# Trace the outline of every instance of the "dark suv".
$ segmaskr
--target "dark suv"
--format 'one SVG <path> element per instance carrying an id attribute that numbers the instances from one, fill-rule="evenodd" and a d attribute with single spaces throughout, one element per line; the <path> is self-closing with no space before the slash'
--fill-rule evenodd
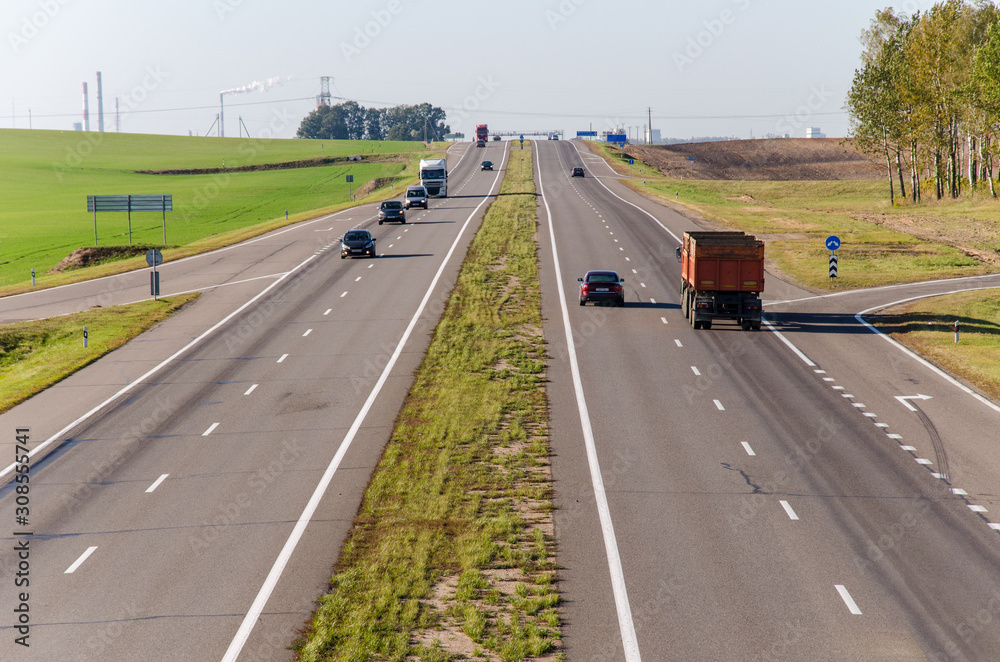
<path id="1" fill-rule="evenodd" d="M 378 224 L 381 225 L 385 222 L 397 221 L 406 224 L 405 210 L 402 202 L 398 200 L 388 200 L 381 203 L 378 213 Z"/>
<path id="2" fill-rule="evenodd" d="M 585 172 L 583 167 L 574 167 L 571 172 L 571 176 L 575 177 L 579 176 L 580 177 L 585 177 Z"/>
<path id="3" fill-rule="evenodd" d="M 588 271 L 584 278 L 577 278 L 581 283 L 579 304 L 583 306 L 590 301 L 610 301 L 615 303 L 619 306 L 624 306 L 625 302 L 624 289 L 622 285 L 625 279 L 620 279 L 616 271 L 594 270 Z"/>

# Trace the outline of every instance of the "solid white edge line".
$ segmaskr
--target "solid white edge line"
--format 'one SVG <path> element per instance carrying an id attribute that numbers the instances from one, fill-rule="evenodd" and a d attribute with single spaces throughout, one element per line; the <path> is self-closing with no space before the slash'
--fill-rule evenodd
<path id="1" fill-rule="evenodd" d="M 556 279 L 571 371 L 594 492 L 606 551 L 626 662 L 637 662 L 641 659 L 619 552 L 603 481 L 577 357 L 556 243 L 552 214 L 545 195 L 540 162 L 536 170 L 541 198 L 546 211 Z"/>
<path id="2" fill-rule="evenodd" d="M 82 423 L 122 396 L 130 391 L 192 348 L 251 305 L 261 298 L 289 276 L 297 271 L 316 258 L 316 255 L 312 255 L 243 304 L 166 359 L 78 418 L 37 446 L 29 453 L 29 457 L 33 457 L 78 425 Z M 0 479 L 4 478 L 14 470 L 16 463 L 7 466 L 0 474 Z"/>
<path id="3" fill-rule="evenodd" d="M 91 546 L 68 568 L 64 572 L 64 574 L 71 574 L 75 572 L 99 546 Z"/>
<path id="4" fill-rule="evenodd" d="M 773 333 L 801 359 L 808 367 L 814 367 L 817 365 L 812 361 L 790 341 L 782 334 L 766 319 L 762 317 L 762 321 L 767 327 Z"/>
<path id="5" fill-rule="evenodd" d="M 857 615 L 861 615 L 862 613 L 858 606 L 844 585 L 837 584 L 835 587 L 840 596 L 852 614 Z"/>
<path id="6" fill-rule="evenodd" d="M 874 311 L 920 299 L 983 289 L 996 289 L 994 288 L 969 288 L 949 292 L 913 297 L 894 302 L 873 307 L 860 312 L 854 316 L 857 321 L 904 353 L 953 385 L 995 411 L 1000 412 L 1000 406 L 994 403 L 960 382 L 944 371 L 887 335 L 865 320 L 863 316 Z"/>
<path id="7" fill-rule="evenodd" d="M 145 493 L 152 493 L 170 474 L 162 474 L 159 478 L 150 485 L 145 491 Z"/>
<path id="8" fill-rule="evenodd" d="M 471 221 L 481 208 L 493 195 L 503 168 L 503 163 L 495 175 L 495 180 L 489 192 L 467 218 L 446 255 L 412 318 L 385 367 L 311 496 L 262 585 L 222 659 L 222 662 L 235 662 L 258 620 L 282 573 L 350 446 L 380 392 L 433 293 L 435 288 Z M 506 162 L 509 149 L 505 149 L 504 162 Z"/>
<path id="9" fill-rule="evenodd" d="M 799 518 L 787 500 L 780 500 L 779 502 L 791 520 L 795 521 L 799 520 Z"/>

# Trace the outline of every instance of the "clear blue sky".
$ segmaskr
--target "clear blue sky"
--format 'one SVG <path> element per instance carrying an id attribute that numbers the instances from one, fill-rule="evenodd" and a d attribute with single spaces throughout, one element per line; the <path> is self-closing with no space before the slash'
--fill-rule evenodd
<path id="1" fill-rule="evenodd" d="M 286 0 L 171 0 L 165 3 L 128 0 L 4 0 L 0 54 L 0 127 L 29 128 L 44 129 L 69 129 L 82 118 L 82 82 L 90 86 L 91 130 L 97 129 L 96 71 L 103 73 L 105 129 L 115 131 L 114 100 L 118 97 L 123 132 L 205 135 L 214 122 L 223 90 L 244 90 L 225 95 L 225 135 L 236 136 L 240 116 L 252 136 L 292 137 L 302 118 L 315 107 L 321 76 L 332 77 L 332 95 L 375 106 L 428 102 L 446 109 L 452 129 L 469 134 L 478 122 L 500 131 L 606 129 L 624 125 L 636 137 L 652 108 L 652 123 L 664 136 L 729 135 L 743 138 L 786 133 L 802 138 L 807 126 L 820 126 L 828 136 L 844 136 L 848 127 L 842 105 L 861 51 L 858 36 L 885 1 L 860 0 L 826 3 L 785 0 L 632 1 L 586 0 L 510 0 L 492 3 L 451 0 Z M 907 12 L 930 9 L 929 0 L 903 0 L 892 5 Z"/>

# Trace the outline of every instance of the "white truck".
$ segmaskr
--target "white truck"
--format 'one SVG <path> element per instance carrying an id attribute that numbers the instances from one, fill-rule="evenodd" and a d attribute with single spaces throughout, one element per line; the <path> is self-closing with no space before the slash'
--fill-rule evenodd
<path id="1" fill-rule="evenodd" d="M 439 159 L 421 159 L 419 165 L 420 173 L 420 183 L 426 190 L 428 197 L 447 197 L 447 162 L 445 158 Z"/>

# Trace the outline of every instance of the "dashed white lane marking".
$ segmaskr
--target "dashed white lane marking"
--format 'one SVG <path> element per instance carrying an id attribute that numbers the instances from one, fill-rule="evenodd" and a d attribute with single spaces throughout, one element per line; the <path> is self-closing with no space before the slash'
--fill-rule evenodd
<path id="1" fill-rule="evenodd" d="M 799 520 L 799 518 L 795 512 L 790 505 L 788 501 L 784 500 L 780 500 L 779 502 L 791 520 Z"/>
<path id="2" fill-rule="evenodd" d="M 858 606 L 844 585 L 835 585 L 835 587 L 840 596 L 850 611 L 851 614 L 856 615 L 861 615 L 862 613 Z"/>
<path id="3" fill-rule="evenodd" d="M 826 377 L 822 379 L 824 380 L 822 381 L 829 382 L 834 382 L 835 380 L 834 378 Z"/>
<path id="4" fill-rule="evenodd" d="M 645 288 L 647 287 L 645 283 L 640 282 L 640 286 L 643 288 Z"/>
<path id="5" fill-rule="evenodd" d="M 696 376 L 701 376 L 701 374 L 697 367 L 693 366 L 691 366 L 691 368 L 693 372 Z"/>
<path id="6" fill-rule="evenodd" d="M 394 244 L 391 244 L 387 247 L 389 248 L 393 248 L 394 246 Z"/>
<path id="7" fill-rule="evenodd" d="M 355 282 L 357 282 L 361 280 L 362 278 L 363 277 L 359 276 L 355 279 Z"/>
<path id="8" fill-rule="evenodd" d="M 826 371 L 821 369 L 817 369 L 813 371 L 817 374 L 826 374 Z"/>
<path id="9" fill-rule="evenodd" d="M 244 395 L 250 395 L 258 386 L 258 384 L 253 384 L 245 391 Z"/>
<path id="10" fill-rule="evenodd" d="M 889 427 L 889 424 L 879 422 L 881 423 L 875 423 L 874 425 L 877 427 L 881 428 L 885 428 Z"/>
<path id="11" fill-rule="evenodd" d="M 713 400 L 713 401 L 719 411 L 724 411 L 725 409 L 720 400 L 717 399 Z"/>
<path id="12" fill-rule="evenodd" d="M 749 456 L 753 456 L 757 455 L 755 453 L 748 442 L 742 440 L 741 445 L 742 445 Z"/>
<path id="13" fill-rule="evenodd" d="M 852 394 L 842 393 L 842 397 L 847 398 L 853 398 L 856 396 Z"/>
<path id="14" fill-rule="evenodd" d="M 852 403 L 852 406 L 856 408 L 866 408 L 866 405 L 863 403 Z"/>
<path id="15" fill-rule="evenodd" d="M 152 493 L 170 474 L 162 474 L 159 478 L 150 485 L 145 491 L 147 493 Z"/>
<path id="16" fill-rule="evenodd" d="M 684 347 L 679 339 L 675 339 L 674 341 L 677 347 Z"/>
<path id="17" fill-rule="evenodd" d="M 917 450 L 915 446 L 909 445 L 903 445 L 899 447 L 905 451 L 911 452 L 915 452 Z"/>
<path id="18" fill-rule="evenodd" d="M 625 260 L 629 262 L 631 261 L 629 257 L 626 257 Z"/>
<path id="19" fill-rule="evenodd" d="M 98 547 L 96 546 L 91 546 L 68 568 L 64 572 L 64 574 L 71 574 L 75 572 L 87 559 Z"/>
<path id="20" fill-rule="evenodd" d="M 221 424 L 218 422 L 214 422 L 216 423 L 211 424 L 208 429 L 204 432 L 203 432 L 201 436 L 208 436 Z"/>
<path id="21" fill-rule="evenodd" d="M 865 412 L 864 415 L 864 416 L 872 418 L 877 418 L 877 414 L 869 412 Z"/>
<path id="22" fill-rule="evenodd" d="M 926 458 L 917 458 L 916 461 L 918 464 L 925 465 L 930 465 L 934 463 L 930 460 Z"/>
<path id="23" fill-rule="evenodd" d="M 967 493 L 964 489 L 960 488 L 952 488 L 951 490 L 952 494 L 961 496 L 963 495 L 967 495 Z"/>
<path id="24" fill-rule="evenodd" d="M 633 274 L 637 274 L 638 273 L 636 269 L 633 268 L 632 270 Z"/>
<path id="25" fill-rule="evenodd" d="M 984 513 L 989 511 L 984 507 L 980 505 L 969 505 L 968 508 L 974 512 L 980 513 Z"/>
<path id="26" fill-rule="evenodd" d="M 348 293 L 349 292 L 345 291 L 340 295 L 340 299 L 341 298 L 345 297 Z"/>
<path id="27" fill-rule="evenodd" d="M 664 317 L 662 317 L 660 318 L 663 324 L 668 324 L 668 322 L 666 318 Z"/>
<path id="28" fill-rule="evenodd" d="M 885 435 L 889 438 L 898 440 L 903 438 L 902 437 L 902 436 L 898 434 L 892 433 L 893 434 L 889 434 Z"/>
<path id="29" fill-rule="evenodd" d="M 287 353 L 285 354 L 283 354 L 277 361 L 277 363 L 282 363 L 288 355 Z"/>
<path id="30" fill-rule="evenodd" d="M 845 387 L 843 386 L 837 385 L 832 387 L 835 390 L 845 390 Z"/>
<path id="31" fill-rule="evenodd" d="M 373 264 L 369 264 L 367 268 L 370 269 L 375 265 Z"/>
<path id="32" fill-rule="evenodd" d="M 322 314 L 325 316 L 329 315 L 332 311 L 332 309 L 328 309 Z"/>
<path id="33" fill-rule="evenodd" d="M 655 305 L 656 304 L 656 300 L 652 298 L 650 298 L 650 303 Z"/>
<path id="34" fill-rule="evenodd" d="M 310 335 L 313 330 L 314 329 L 308 329 L 303 333 L 303 337 L 308 337 L 306 336 Z"/>

